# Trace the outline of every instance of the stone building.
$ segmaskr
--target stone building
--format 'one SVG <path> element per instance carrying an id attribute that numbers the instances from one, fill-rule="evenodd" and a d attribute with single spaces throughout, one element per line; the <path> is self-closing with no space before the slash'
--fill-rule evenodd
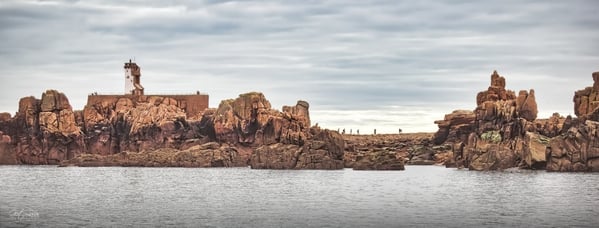
<path id="1" fill-rule="evenodd" d="M 141 70 L 140 66 L 130 60 L 124 64 L 125 82 L 125 93 L 121 95 L 107 95 L 95 93 L 88 96 L 87 105 L 92 105 L 104 102 L 109 102 L 117 100 L 121 98 L 126 98 L 132 101 L 134 104 L 142 102 L 148 102 L 151 97 L 171 98 L 176 101 L 175 105 L 184 110 L 188 118 L 197 117 L 206 109 L 209 107 L 209 95 L 205 94 L 202 94 L 198 91 L 194 93 L 186 94 L 144 94 L 144 88 L 141 84 Z"/>

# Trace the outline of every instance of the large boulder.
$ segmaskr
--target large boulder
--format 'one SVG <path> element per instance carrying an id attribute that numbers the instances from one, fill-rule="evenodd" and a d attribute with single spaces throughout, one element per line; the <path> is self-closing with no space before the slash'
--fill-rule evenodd
<path id="1" fill-rule="evenodd" d="M 441 144 L 447 141 L 451 142 L 464 141 L 468 138 L 469 133 L 473 131 L 474 122 L 476 118 L 476 114 L 472 111 L 466 110 L 456 110 L 451 113 L 445 115 L 444 120 L 438 120 L 433 123 L 438 125 L 439 129 L 434 136 L 433 142 L 437 145 Z"/>
<path id="2" fill-rule="evenodd" d="M 547 163 L 546 156 L 547 148 L 549 145 L 549 138 L 540 134 L 531 132 L 526 132 L 523 142 L 522 155 L 523 167 L 531 169 L 545 169 Z"/>
<path id="3" fill-rule="evenodd" d="M 40 107 L 42 112 L 52 112 L 62 110 L 72 110 L 72 108 L 67 98 L 64 94 L 59 92 L 55 90 L 47 90 L 46 92 L 42 94 L 42 97 Z"/>
<path id="4" fill-rule="evenodd" d="M 382 150 L 369 153 L 361 153 L 357 155 L 356 160 L 353 166 L 353 170 L 405 170 L 403 158 L 398 156 L 395 152 Z"/>

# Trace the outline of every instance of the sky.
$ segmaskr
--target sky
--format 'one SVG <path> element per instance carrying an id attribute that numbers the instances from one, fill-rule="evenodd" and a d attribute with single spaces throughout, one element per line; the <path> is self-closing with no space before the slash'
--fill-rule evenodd
<path id="1" fill-rule="evenodd" d="M 430 132 L 438 130 L 433 122 L 456 109 L 474 110 L 476 104 L 476 93 L 488 88 L 493 70 L 506 77 L 507 88 L 515 91 L 535 89 L 540 118 L 546 118 L 556 111 L 563 115 L 574 114 L 572 98 L 575 91 L 593 85 L 591 73 L 599 70 L 599 0 L 552 1 L 548 0 L 526 1 L 443 1 L 431 0 L 409 1 L 387 0 L 294 0 L 284 1 L 152 0 L 148 1 L 118 0 L 52 1 L 0 0 L 0 112 L 16 113 L 20 97 L 41 95 L 46 89 L 57 89 L 67 95 L 74 109 L 83 109 L 89 93 L 112 94 L 124 93 L 123 63 L 133 58 L 142 68 L 141 82 L 147 94 L 184 94 L 199 91 L 210 95 L 210 107 L 217 107 L 221 100 L 237 97 L 241 93 L 261 91 L 276 109 L 304 100 L 309 101 L 312 124 L 332 129 L 359 129 L 361 133 L 396 133 L 400 127 L 405 132 Z"/>

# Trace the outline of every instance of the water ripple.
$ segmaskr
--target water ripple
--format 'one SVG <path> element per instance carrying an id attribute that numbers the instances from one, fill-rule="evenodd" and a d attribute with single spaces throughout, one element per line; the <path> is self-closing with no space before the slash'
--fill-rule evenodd
<path id="1" fill-rule="evenodd" d="M 212 168 L 208 169 L 109 167 L 94 168 L 39 166 L 0 166 L 0 227 L 146 227 L 150 226 L 171 227 L 466 227 L 596 227 L 599 222 L 599 175 L 592 173 L 548 173 L 541 171 L 472 172 L 432 166 L 410 166 L 403 172 L 338 170 L 332 171 L 304 170 L 253 170 L 246 168 Z"/>

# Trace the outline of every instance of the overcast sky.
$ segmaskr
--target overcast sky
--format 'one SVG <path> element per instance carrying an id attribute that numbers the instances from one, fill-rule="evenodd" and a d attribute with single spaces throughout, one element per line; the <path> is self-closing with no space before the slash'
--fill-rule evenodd
<path id="1" fill-rule="evenodd" d="M 508 88 L 517 91 L 534 87 L 541 117 L 547 117 L 552 113 L 573 114 L 573 92 L 593 84 L 591 73 L 599 70 L 599 0 L 581 1 L 454 1 L 340 0 L 254 1 L 180 0 L 126 1 L 120 0 L 52 1 L 0 0 L 0 112 L 16 113 L 19 98 L 32 95 L 39 98 L 46 89 L 56 89 L 65 93 L 75 109 L 82 109 L 89 93 L 124 93 L 123 63 L 134 57 L 142 69 L 142 83 L 147 93 L 189 93 L 199 90 L 210 95 L 210 107 L 216 107 L 222 99 L 234 98 L 244 92 L 261 91 L 279 111 L 282 105 L 294 105 L 298 99 L 309 101 L 312 122 L 333 129 L 360 129 L 360 133 L 371 133 L 375 128 L 380 132 L 396 132 L 399 127 L 406 132 L 437 131 L 433 122 L 455 109 L 475 109 L 477 92 L 488 88 L 491 72 L 496 70 L 506 78 Z"/>

